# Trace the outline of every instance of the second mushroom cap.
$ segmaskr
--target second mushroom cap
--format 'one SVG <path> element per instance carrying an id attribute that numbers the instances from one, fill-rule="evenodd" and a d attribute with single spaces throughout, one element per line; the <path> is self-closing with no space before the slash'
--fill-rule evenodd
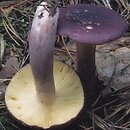
<path id="1" fill-rule="evenodd" d="M 68 36 L 72 39 L 79 42 L 84 43 L 95 44 L 99 44 L 110 41 L 121 36 L 125 31 L 127 29 L 127 25 L 121 15 L 114 11 L 104 7 L 96 5 L 80 4 L 76 4 L 78 5 L 69 5 L 65 8 L 62 8 L 60 12 L 59 22 L 58 29 L 57 33 L 61 35 Z"/>

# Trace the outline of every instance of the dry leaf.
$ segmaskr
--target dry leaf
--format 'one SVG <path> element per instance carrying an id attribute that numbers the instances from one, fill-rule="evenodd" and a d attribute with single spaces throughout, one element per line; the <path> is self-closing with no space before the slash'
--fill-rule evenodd
<path id="1" fill-rule="evenodd" d="M 19 63 L 16 57 L 12 57 L 8 59 L 5 65 L 0 72 L 0 79 L 5 79 L 10 78 L 17 72 L 19 67 Z"/>
<path id="2" fill-rule="evenodd" d="M 12 57 L 8 59 L 5 66 L 4 66 L 0 72 L 0 88 L 1 96 L 3 92 L 4 94 L 6 87 L 7 86 L 3 83 L 6 81 L 9 81 L 8 78 L 12 78 L 13 75 L 17 72 L 19 67 L 19 63 L 16 57 Z"/>

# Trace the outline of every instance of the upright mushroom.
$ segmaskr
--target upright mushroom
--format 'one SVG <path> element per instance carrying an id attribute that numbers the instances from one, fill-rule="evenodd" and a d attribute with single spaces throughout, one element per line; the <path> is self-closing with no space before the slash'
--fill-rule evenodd
<path id="1" fill-rule="evenodd" d="M 82 82 L 84 89 L 85 93 L 85 97 L 87 97 L 88 101 L 92 103 L 96 97 L 97 93 L 96 83 L 95 80 L 96 76 L 95 57 L 95 51 L 96 45 L 106 43 L 104 42 L 109 42 L 119 37 L 125 33 L 127 29 L 127 25 L 125 21 L 122 17 L 121 15 L 114 11 L 104 7 L 96 5 L 80 4 L 76 4 L 78 5 L 69 5 L 65 8 L 61 8 L 60 12 L 58 28 L 57 34 L 64 36 L 67 36 L 72 39 L 76 41 L 77 51 L 77 71 Z"/>
<path id="2" fill-rule="evenodd" d="M 58 20 L 59 12 L 58 8 L 54 8 L 57 10 L 53 10 L 50 4 L 45 3 L 47 2 L 42 2 L 36 11 L 31 30 L 30 34 L 29 43 L 30 61 L 30 65 L 27 65 L 20 70 L 12 79 L 6 91 L 5 97 L 5 101 L 8 109 L 13 116 L 24 124 L 30 127 L 33 127 L 46 129 L 53 128 L 57 126 L 61 126 L 73 120 L 78 116 L 82 109 L 84 104 L 84 97 L 83 90 L 81 85 L 80 80 L 74 70 L 73 70 L 67 65 L 59 61 L 53 60 L 53 53 L 54 45 L 56 37 L 57 22 Z"/>

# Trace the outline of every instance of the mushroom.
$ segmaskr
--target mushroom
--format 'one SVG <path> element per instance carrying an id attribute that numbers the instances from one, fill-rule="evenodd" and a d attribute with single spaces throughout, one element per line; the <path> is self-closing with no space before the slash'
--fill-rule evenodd
<path id="1" fill-rule="evenodd" d="M 33 20 L 29 41 L 30 65 L 25 66 L 15 74 L 8 86 L 5 95 L 5 100 L 7 108 L 14 118 L 21 122 L 26 126 L 33 128 L 43 129 L 56 128 L 61 126 L 65 126 L 69 123 L 79 118 L 81 113 L 84 105 L 84 95 L 81 83 L 79 77 L 73 69 L 67 65 L 59 61 L 53 59 L 53 55 L 54 45 L 56 37 L 57 23 L 59 15 L 58 7 L 56 10 L 49 10 L 54 7 L 49 7 L 52 5 L 45 3 L 47 2 L 42 2 L 38 7 L 36 11 L 35 16 Z"/>
<path id="2" fill-rule="evenodd" d="M 96 86 L 96 77 L 95 56 L 95 51 L 96 45 L 101 44 L 107 43 L 119 37 L 125 33 L 127 29 L 127 25 L 125 21 L 122 17 L 121 15 L 114 11 L 104 7 L 96 5 L 80 4 L 76 4 L 78 5 L 69 5 L 65 8 L 61 8 L 60 12 L 58 28 L 57 34 L 64 36 L 67 36 L 72 39 L 76 41 L 77 55 L 77 71 L 83 85 L 85 94 L 85 99 L 87 96 L 88 102 L 93 102 L 97 96 L 98 92 L 98 88 Z"/>

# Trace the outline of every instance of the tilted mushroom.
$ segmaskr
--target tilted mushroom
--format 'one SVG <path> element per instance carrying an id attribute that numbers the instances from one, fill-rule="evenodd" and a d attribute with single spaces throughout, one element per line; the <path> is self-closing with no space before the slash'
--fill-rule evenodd
<path id="1" fill-rule="evenodd" d="M 56 37 L 57 23 L 59 15 L 58 7 L 54 12 L 50 12 L 50 5 L 45 2 L 42 2 L 36 11 L 31 30 L 30 34 L 29 43 L 30 61 L 30 65 L 27 65 L 24 67 L 14 76 L 9 84 L 5 94 L 5 100 L 7 108 L 12 115 L 19 121 L 28 126 L 32 128 L 40 128 L 45 129 L 54 128 L 64 125 L 73 121 L 78 118 L 82 110 L 84 103 L 84 96 L 82 86 L 79 78 L 75 72 L 67 65 L 59 61 L 53 60 L 53 55 L 54 45 Z"/>
<path id="2" fill-rule="evenodd" d="M 65 8 L 61 8 L 60 12 L 58 28 L 57 34 L 64 36 L 67 36 L 72 39 L 76 41 L 77 51 L 77 71 L 82 82 L 84 89 L 85 93 L 85 97 L 87 97 L 88 101 L 92 103 L 95 99 L 97 97 L 98 91 L 97 93 L 98 88 L 96 88 L 96 82 L 95 77 L 96 79 L 95 55 L 95 51 L 96 45 L 100 44 L 104 44 L 105 42 L 109 42 L 119 37 L 125 33 L 127 29 L 127 24 L 120 14 L 114 11 L 104 7 L 96 5 L 80 4 L 76 4 L 78 5 L 69 5 Z"/>

